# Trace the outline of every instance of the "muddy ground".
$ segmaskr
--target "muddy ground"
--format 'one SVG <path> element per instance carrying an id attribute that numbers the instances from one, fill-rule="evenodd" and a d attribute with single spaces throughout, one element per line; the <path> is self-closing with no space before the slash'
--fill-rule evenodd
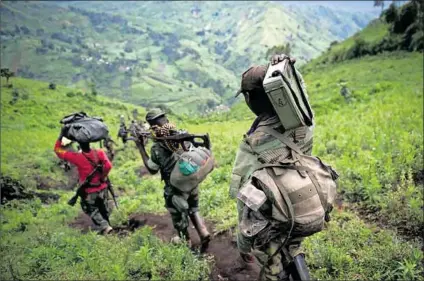
<path id="1" fill-rule="evenodd" d="M 215 265 L 210 276 L 210 280 L 232 281 L 257 280 L 259 273 L 259 268 L 254 264 L 246 265 L 240 258 L 233 235 L 229 231 L 221 233 L 215 234 L 209 244 L 209 248 L 203 254 L 213 256 Z M 171 219 L 168 214 L 133 214 L 129 219 L 128 225 L 116 227 L 116 231 L 118 235 L 123 235 L 137 228 L 147 225 L 153 228 L 153 233 L 158 237 L 165 242 L 170 242 L 171 238 L 176 235 L 173 228 Z M 87 232 L 91 229 L 96 229 L 89 217 L 82 212 L 69 226 L 79 229 L 83 232 Z M 193 248 L 199 248 L 200 241 L 194 228 L 190 224 L 189 232 L 192 239 Z M 214 227 L 212 223 L 206 222 L 210 232 L 213 233 Z"/>

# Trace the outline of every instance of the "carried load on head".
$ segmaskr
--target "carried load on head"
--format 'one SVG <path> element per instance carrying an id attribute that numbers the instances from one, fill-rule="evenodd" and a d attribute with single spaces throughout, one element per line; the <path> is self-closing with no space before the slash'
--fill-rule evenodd
<path id="1" fill-rule="evenodd" d="M 64 117 L 60 122 L 65 127 L 64 136 L 69 139 L 80 143 L 84 143 L 97 142 L 103 140 L 107 138 L 109 133 L 108 127 L 103 122 L 102 118 L 98 117 L 90 117 L 84 112 L 79 112 L 77 113 L 73 113 Z"/>

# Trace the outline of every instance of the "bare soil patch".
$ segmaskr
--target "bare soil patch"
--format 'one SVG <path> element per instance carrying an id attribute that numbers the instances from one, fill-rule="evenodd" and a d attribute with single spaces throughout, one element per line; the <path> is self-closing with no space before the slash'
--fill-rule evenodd
<path id="1" fill-rule="evenodd" d="M 61 197 L 55 193 L 43 192 L 36 192 L 31 190 L 27 190 L 21 183 L 21 182 L 12 178 L 8 176 L 0 175 L 1 199 L 1 204 L 5 203 L 12 200 L 18 200 L 33 199 L 38 196 L 42 203 L 46 204 L 57 201 Z"/>
<path id="2" fill-rule="evenodd" d="M 229 230 L 225 232 L 213 235 L 208 247 L 203 255 L 213 257 L 214 263 L 210 277 L 211 280 L 243 281 L 252 280 L 257 280 L 260 269 L 254 264 L 245 264 L 241 259 L 238 252 L 235 240 Z M 133 231 L 138 228 L 147 225 L 153 228 L 153 233 L 164 242 L 169 242 L 176 234 L 172 224 L 172 220 L 168 214 L 154 214 L 147 213 L 143 214 L 134 214 L 130 216 L 127 224 L 122 226 L 115 226 L 115 232 L 119 235 L 124 235 L 129 232 Z M 89 217 L 82 212 L 69 226 L 79 229 L 83 232 L 87 232 L 91 229 L 96 229 Z M 200 246 L 200 240 L 195 229 L 190 224 L 189 231 L 192 242 L 193 249 L 198 249 Z M 214 225 L 210 222 L 206 222 L 210 232 L 213 233 Z"/>

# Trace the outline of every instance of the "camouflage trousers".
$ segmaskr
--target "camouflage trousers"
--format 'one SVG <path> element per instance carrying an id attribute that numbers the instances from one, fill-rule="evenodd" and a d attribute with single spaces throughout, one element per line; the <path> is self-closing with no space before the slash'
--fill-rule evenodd
<path id="1" fill-rule="evenodd" d="M 176 229 L 180 236 L 184 235 L 188 235 L 189 218 L 189 214 L 193 213 L 198 211 L 198 188 L 193 189 L 190 193 L 184 193 L 180 192 L 170 185 L 166 185 L 164 193 L 165 205 L 171 216 L 174 228 Z M 184 204 L 188 204 L 187 208 L 182 207 L 181 205 L 186 205 Z M 180 200 L 175 200 L 174 196 L 176 196 Z M 177 201 L 183 201 L 181 204 Z"/>
<path id="2" fill-rule="evenodd" d="M 293 238 L 289 239 L 284 247 L 277 253 L 276 252 L 280 247 L 284 240 L 284 236 L 283 238 L 275 239 L 264 245 L 256 246 L 256 240 L 253 246 L 252 254 L 255 256 L 258 263 L 261 269 L 262 275 L 259 280 L 289 280 L 289 274 L 288 269 L 289 265 L 293 266 L 292 262 L 294 257 L 302 253 L 301 244 L 304 238 L 303 237 Z M 271 259 L 269 258 L 274 255 Z"/>
<path id="3" fill-rule="evenodd" d="M 81 198 L 81 206 L 84 213 L 88 215 L 92 220 L 95 225 L 99 227 L 100 232 L 107 228 L 110 224 L 109 223 L 110 209 L 108 205 L 108 192 L 107 188 L 100 191 L 93 193 L 87 194 Z"/>
<path id="4" fill-rule="evenodd" d="M 273 280 L 271 281 L 280 280 L 289 280 L 289 274 L 288 270 L 292 265 L 293 257 L 303 253 L 301 246 L 301 242 L 305 239 L 302 237 L 297 237 L 289 239 L 281 250 L 277 254 L 276 251 L 278 250 L 285 239 L 283 235 L 273 239 L 266 243 L 263 242 L 269 239 L 267 239 L 270 229 L 265 229 L 255 237 L 257 238 L 245 238 L 238 230 L 237 235 L 237 244 L 240 251 L 245 253 L 250 252 L 255 256 L 259 267 L 261 268 L 261 273 L 260 280 Z M 239 199 L 237 202 L 237 207 L 239 222 L 242 216 L 243 204 Z M 273 229 L 275 234 L 278 230 Z"/>

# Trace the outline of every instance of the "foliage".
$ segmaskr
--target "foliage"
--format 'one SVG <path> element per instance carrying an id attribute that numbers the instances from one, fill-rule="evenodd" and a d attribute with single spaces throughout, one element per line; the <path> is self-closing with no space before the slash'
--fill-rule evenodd
<path id="1" fill-rule="evenodd" d="M 403 5 L 397 8 L 393 2 L 387 10 L 383 11 L 379 19 L 375 20 L 362 31 L 340 44 L 330 47 L 329 51 L 316 59 L 309 65 L 318 64 L 324 64 L 353 59 L 369 55 L 374 55 L 386 52 L 391 52 L 400 50 L 411 51 L 420 51 L 424 50 L 424 32 L 422 26 L 422 16 L 420 10 L 421 5 L 419 1 L 410 1 Z"/>
<path id="2" fill-rule="evenodd" d="M 2 236 L 0 247 L 2 253 L 0 269 L 1 276 L 6 279 L 21 279 L 92 280 L 97 279 L 138 280 L 142 279 L 191 280 L 207 280 L 208 269 L 206 261 L 197 259 L 184 245 L 165 244 L 153 235 L 150 228 L 144 228 L 126 237 L 111 236 L 103 237 L 92 232 L 82 236 L 78 230 L 66 226 L 77 212 L 77 208 L 69 208 L 65 200 L 53 205 L 42 205 L 39 200 L 27 202 L 14 202 L 2 207 Z"/>
<path id="3" fill-rule="evenodd" d="M 380 231 L 378 228 L 366 225 L 357 216 L 344 212 L 336 211 L 333 215 L 334 220 L 329 223 L 326 230 L 305 240 L 305 246 L 308 250 L 306 253 L 306 259 L 309 265 L 312 269 L 312 276 L 318 280 L 423 280 L 423 269 L 422 265 L 423 255 L 420 249 L 412 244 L 407 244 L 397 238 L 394 233 L 387 231 Z"/>
<path id="4" fill-rule="evenodd" d="M 14 76 L 15 76 L 14 72 L 11 71 L 7 68 L 2 68 L 1 71 L 1 77 L 5 77 L 6 79 L 6 85 L 10 84 L 9 83 L 9 79 Z"/>
<path id="5" fill-rule="evenodd" d="M 365 26 L 375 15 L 371 13 L 362 13 L 338 11 L 339 16 L 334 16 L 336 11 L 330 8 L 324 8 L 319 12 L 302 7 L 285 7 L 279 3 L 251 2 L 203 2 L 199 19 L 191 14 L 192 2 L 174 2 L 96 3 L 72 1 L 32 2 L 8 1 L 1 4 L 2 17 L 2 30 L 1 67 L 17 68 L 17 76 L 90 89 L 90 80 L 96 84 L 97 93 L 147 107 L 153 107 L 160 103 L 172 108 L 178 114 L 201 113 L 210 108 L 207 102 L 228 105 L 237 88 L 237 78 L 251 63 L 264 62 L 265 51 L 272 46 L 286 45 L 290 41 L 291 52 L 298 58 L 298 64 L 315 57 L 327 48 L 329 42 L 343 39 Z"/>
<path id="6" fill-rule="evenodd" d="M 373 214 L 390 229 L 405 228 L 411 236 L 423 229 L 423 197 L 416 174 L 422 174 L 423 160 L 423 76 L 422 54 L 414 52 L 393 52 L 330 64 L 310 63 L 302 69 L 316 118 L 313 153 L 334 167 L 341 174 L 339 190 L 341 197 L 361 210 Z M 91 232 L 83 234 L 68 225 L 79 212 L 79 207 L 71 208 L 65 203 L 73 193 L 58 189 L 54 191 L 62 196 L 58 203 L 44 205 L 38 200 L 11 202 L 1 208 L 1 222 L 2 228 L 0 274 L 6 279 L 139 279 L 167 280 L 208 279 L 209 264 L 203 259 L 195 256 L 185 247 L 160 242 L 149 228 L 141 229 L 126 237 L 102 237 Z M 146 113 L 143 108 L 99 96 L 95 98 L 86 91 L 59 86 L 55 92 L 48 91 L 46 83 L 16 77 L 14 89 L 2 89 L 1 102 L 1 173 L 20 179 L 27 188 L 35 189 L 39 180 L 50 178 L 64 188 L 67 184 L 63 170 L 59 168 L 52 147 L 59 131 L 59 119 L 70 112 L 81 111 L 102 117 L 108 125 L 112 136 L 116 136 L 120 115 L 129 116 L 136 112 L 140 119 Z M 422 242 L 402 240 L 395 231 L 378 228 L 375 223 L 366 223 L 355 215 L 339 207 L 335 209 L 326 230 L 307 239 L 304 244 L 313 277 L 321 279 L 368 280 L 423 280 Z M 231 229 L 237 225 L 235 202 L 229 198 L 228 189 L 232 166 L 237 148 L 254 117 L 243 101 L 233 100 L 234 106 L 229 112 L 212 114 L 202 118 L 191 115 L 168 115 L 179 127 L 194 133 L 210 133 L 217 166 L 213 172 L 200 186 L 200 211 L 206 218 L 215 222 L 218 230 Z M 163 184 L 158 176 L 140 176 L 141 159 L 133 143 L 129 144 L 116 155 L 110 177 L 119 193 L 120 208 L 112 213 L 111 221 L 113 225 L 125 223 L 129 215 L 138 212 L 166 212 L 163 200 Z M 388 24 L 379 20 L 354 38 L 333 45 L 324 57 L 328 58 L 334 55 L 336 50 L 347 50 L 356 44 L 356 54 L 366 50 L 371 42 L 378 42 L 389 33 Z M 102 28 L 105 20 L 125 26 L 125 19 L 107 14 L 76 11 L 87 16 L 99 32 L 108 32 Z M 352 98 L 348 104 L 340 94 L 340 80 L 349 87 Z M 148 32 L 159 45 L 165 35 L 158 32 Z M 178 66 L 188 71 L 192 64 L 188 59 Z M 160 87 L 166 82 L 149 78 L 152 85 Z M 182 95 L 175 98 L 175 104 L 165 102 L 173 111 Z M 176 90 L 183 85 L 176 88 L 170 86 L 173 95 L 180 95 Z M 162 99 L 156 94 L 152 94 L 151 101 Z M 193 91 L 199 89 L 190 81 Z M 132 30 L 128 27 L 126 32 L 141 32 Z M 190 100 L 197 106 L 198 99 Z M 182 40 L 181 44 L 192 44 Z"/>

